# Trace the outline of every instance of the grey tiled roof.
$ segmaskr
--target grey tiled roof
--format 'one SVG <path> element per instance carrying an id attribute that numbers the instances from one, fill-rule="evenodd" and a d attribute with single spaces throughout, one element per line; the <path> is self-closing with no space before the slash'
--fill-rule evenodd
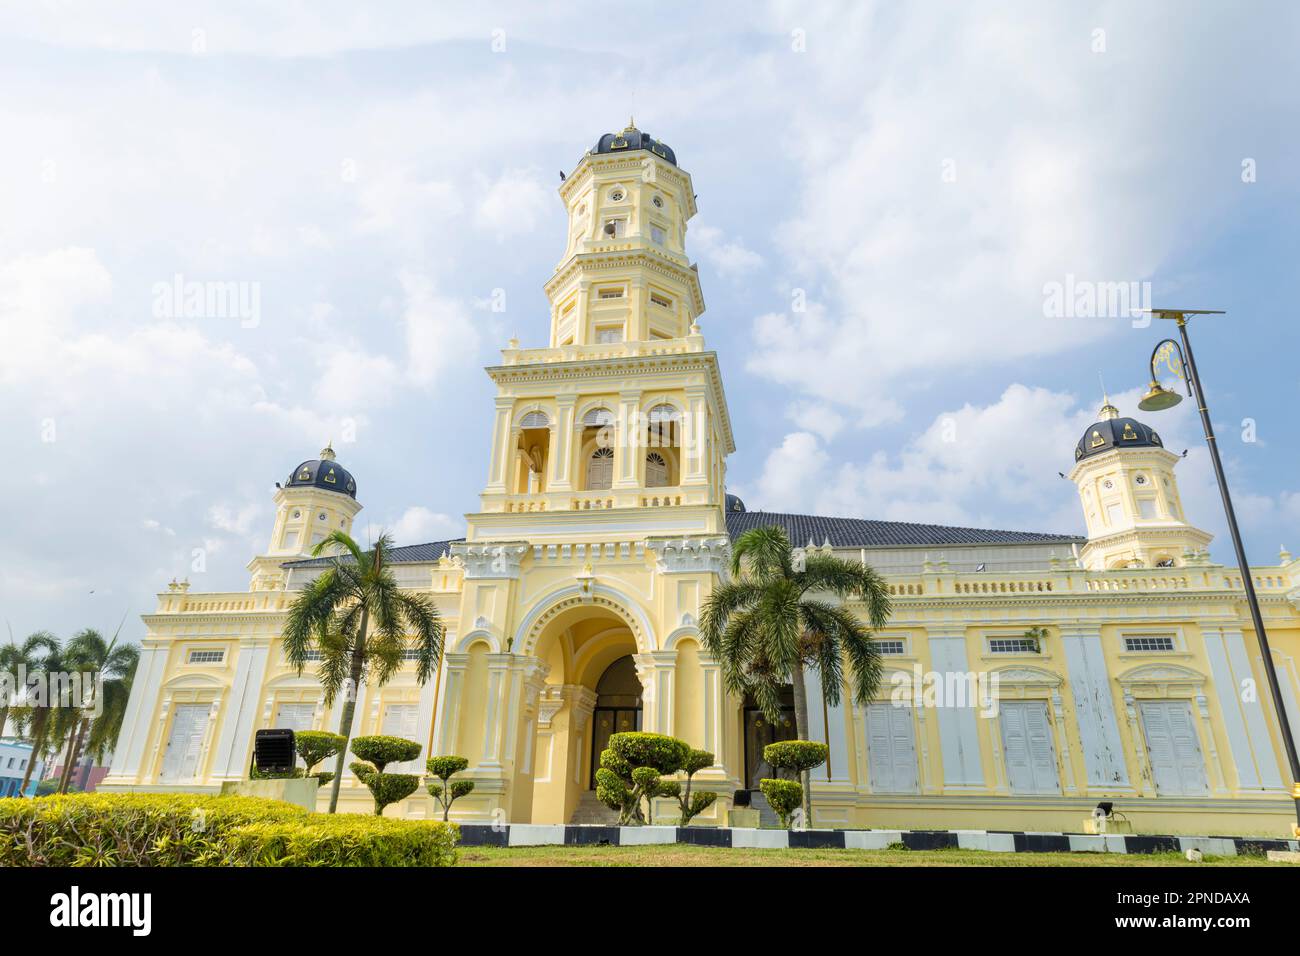
<path id="1" fill-rule="evenodd" d="M 901 522 L 750 511 L 726 513 L 728 534 L 733 538 L 752 528 L 775 524 L 784 528 L 795 546 L 804 546 L 810 541 L 821 546 L 827 539 L 833 547 L 896 547 L 962 545 L 1068 544 L 1087 540 L 1077 535 L 979 529 Z"/>
<path id="2" fill-rule="evenodd" d="M 751 528 L 775 524 L 785 528 L 794 546 L 802 546 L 810 542 L 820 546 L 827 540 L 835 547 L 908 547 L 976 545 L 1053 544 L 1083 543 L 1086 539 L 1076 535 L 979 529 L 901 522 L 750 511 L 726 513 L 727 531 L 733 539 Z M 394 564 L 425 563 L 435 562 L 450 552 L 450 545 L 463 539 L 394 547 L 388 553 L 388 562 Z M 318 566 L 331 562 L 331 557 L 285 561 L 284 568 L 296 568 Z"/>
<path id="3" fill-rule="evenodd" d="M 395 564 L 435 562 L 448 553 L 451 544 L 462 539 L 453 539 L 453 541 L 439 541 L 421 544 L 394 547 L 387 552 L 387 562 Z M 310 567 L 326 564 L 333 561 L 333 557 L 320 557 L 285 562 L 282 566 L 287 568 Z"/>

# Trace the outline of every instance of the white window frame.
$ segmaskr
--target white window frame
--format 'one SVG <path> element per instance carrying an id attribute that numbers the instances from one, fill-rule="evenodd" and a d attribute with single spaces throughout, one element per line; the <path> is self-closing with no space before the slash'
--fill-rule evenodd
<path id="1" fill-rule="evenodd" d="M 227 647 L 196 646 L 187 648 L 185 657 L 186 665 L 205 666 L 215 666 L 224 665 L 226 661 Z M 212 654 L 220 655 L 214 660 L 195 660 L 196 655 L 210 655 Z"/>
<path id="2" fill-rule="evenodd" d="M 1023 630 L 1015 632 L 993 632 L 985 634 L 983 647 L 985 656 L 1000 659 L 1014 658 L 1018 657 L 1039 660 L 1045 659 L 1049 656 L 1042 640 L 1038 640 L 1038 651 L 1020 649 L 1012 650 L 994 650 L 993 641 L 1028 641 Z"/>
<path id="3" fill-rule="evenodd" d="M 886 635 L 874 635 L 873 640 L 879 644 L 890 642 L 901 644 L 902 650 L 896 654 L 885 654 L 882 650 L 882 656 L 887 656 L 893 658 L 908 657 L 912 656 L 911 645 L 911 634 L 888 634 Z"/>
<path id="4" fill-rule="evenodd" d="M 1185 636 L 1181 626 L 1155 627 L 1123 628 L 1118 633 L 1118 652 L 1125 657 L 1142 657 L 1180 655 L 1187 655 Z M 1151 637 L 1172 637 L 1174 647 L 1169 650 L 1129 650 L 1128 639 L 1150 638 Z"/>

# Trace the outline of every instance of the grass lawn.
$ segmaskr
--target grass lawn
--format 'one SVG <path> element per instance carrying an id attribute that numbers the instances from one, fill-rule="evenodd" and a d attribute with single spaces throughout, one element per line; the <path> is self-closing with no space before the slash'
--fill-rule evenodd
<path id="1" fill-rule="evenodd" d="M 1191 864 L 1178 854 L 1024 853 L 1003 853 L 956 849 L 925 851 L 829 849 L 739 849 L 672 844 L 645 846 L 603 846 L 463 847 L 458 850 L 460 866 L 545 867 L 549 866 L 618 867 L 661 867 L 684 866 L 708 867 L 793 866 L 925 866 L 1058 867 L 1243 866 L 1286 866 L 1291 864 L 1271 863 L 1261 856 L 1207 857 L 1202 864 Z"/>

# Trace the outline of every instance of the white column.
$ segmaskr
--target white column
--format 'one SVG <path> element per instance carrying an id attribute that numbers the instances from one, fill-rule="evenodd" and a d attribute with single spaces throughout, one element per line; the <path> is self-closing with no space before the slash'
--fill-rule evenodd
<path id="1" fill-rule="evenodd" d="M 977 725 L 976 707 L 979 701 L 965 701 L 966 706 L 954 706 L 952 701 L 944 699 L 935 711 L 940 736 L 943 767 L 943 783 L 945 788 L 984 788 L 985 782 Z M 949 685 L 948 674 L 954 675 L 951 683 L 956 684 L 970 672 L 965 636 L 963 631 L 946 633 L 931 633 L 928 640 L 933 668 L 938 679 Z"/>
<path id="2" fill-rule="evenodd" d="M 642 686 L 642 696 L 644 731 L 672 736 L 674 717 L 674 682 L 676 651 L 657 651 L 635 656 L 637 674 Z"/>
<path id="3" fill-rule="evenodd" d="M 470 655 L 444 653 L 444 673 L 442 697 L 438 709 L 438 725 L 435 729 L 435 737 L 438 754 L 456 754 L 462 693 Z"/>
<path id="4" fill-rule="evenodd" d="M 805 684 L 808 696 L 809 724 L 810 740 L 827 743 L 829 751 L 827 764 L 813 771 L 814 776 L 833 782 L 849 782 L 851 778 L 842 698 L 840 704 L 832 705 L 826 699 L 820 674 L 816 669 L 805 668 Z"/>
<path id="5" fill-rule="evenodd" d="M 557 420 L 552 429 L 552 447 L 550 451 L 552 458 L 550 491 L 572 491 L 572 465 L 574 457 L 575 433 L 575 415 L 576 395 L 563 395 L 557 397 Z"/>
<path id="6" fill-rule="evenodd" d="M 490 493 L 504 493 L 506 489 L 506 480 L 507 470 L 513 460 L 511 440 L 517 445 L 517 435 L 514 435 L 510 423 L 514 405 L 514 398 L 498 396 L 495 406 L 494 436 L 488 483 L 486 491 Z"/>
<path id="7" fill-rule="evenodd" d="M 716 659 L 701 652 L 699 659 L 702 674 L 704 750 L 714 753 L 713 768 L 723 769 L 725 765 L 722 750 L 724 738 L 724 730 L 722 714 L 725 697 L 721 674 L 721 666 Z"/>
<path id="8" fill-rule="evenodd" d="M 423 770 L 425 760 L 438 754 L 425 752 L 425 746 L 432 746 L 435 741 L 429 726 L 432 720 L 436 695 L 436 679 L 431 679 L 420 687 L 417 707 L 416 738 L 421 745 L 421 752 L 424 758 L 417 761 L 417 769 Z"/>
<path id="9" fill-rule="evenodd" d="M 704 386 L 692 386 L 687 388 L 687 406 L 682 426 L 683 457 L 685 465 L 682 476 L 682 484 L 702 484 L 707 482 L 708 438 L 710 430 Z"/>
<path id="10" fill-rule="evenodd" d="M 1074 713 L 1084 757 L 1087 787 L 1104 791 L 1129 790 L 1130 786 L 1124 750 L 1120 737 L 1114 699 L 1111 689 L 1100 633 L 1094 630 L 1073 631 L 1062 629 L 1062 636 Z"/>
<path id="11" fill-rule="evenodd" d="M 136 673 L 115 751 L 107 784 L 140 782 L 143 772 L 142 764 L 152 725 L 153 709 L 157 700 L 170 649 L 170 644 L 153 642 L 146 638 L 142 645 Z"/>
<path id="12" fill-rule="evenodd" d="M 641 420 L 640 412 L 641 390 L 627 390 L 620 393 L 618 417 L 618 438 L 615 448 L 614 470 L 615 474 L 614 487 L 638 487 L 640 483 L 640 457 L 642 446 L 644 424 Z"/>
<path id="13" fill-rule="evenodd" d="M 235 666 L 235 674 L 212 765 L 211 776 L 216 780 L 240 780 L 245 778 L 251 761 L 250 751 L 258 717 L 259 697 L 270 649 L 270 637 L 241 640 Z"/>
<path id="14" fill-rule="evenodd" d="M 479 768 L 497 770 L 502 769 L 502 743 L 503 729 L 513 719 L 514 710 L 506 693 L 509 687 L 509 666 L 512 654 L 489 654 L 486 696 L 486 708 L 482 754 Z"/>

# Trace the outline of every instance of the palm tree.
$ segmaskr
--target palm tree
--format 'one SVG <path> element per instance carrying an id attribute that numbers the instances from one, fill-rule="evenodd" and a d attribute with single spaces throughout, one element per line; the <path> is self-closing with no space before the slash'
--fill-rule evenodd
<path id="1" fill-rule="evenodd" d="M 873 697 L 881 679 L 880 651 L 870 635 L 887 622 L 892 609 L 886 584 L 874 568 L 825 554 L 809 554 L 798 563 L 785 530 L 776 525 L 751 529 L 737 538 L 732 555 L 732 580 L 720 585 L 706 600 L 701 616 L 701 635 L 707 651 L 721 662 L 726 688 L 737 695 L 750 694 L 769 721 L 780 719 L 780 692 L 785 683 L 792 684 L 798 737 L 809 739 L 808 703 L 804 672 L 807 666 L 818 670 L 825 700 L 838 705 L 844 680 L 843 661 L 848 660 L 855 702 L 865 704 Z M 802 772 L 804 815 L 810 821 L 809 771 Z M 865 624 L 844 602 L 856 599 L 865 604 Z"/>
<path id="2" fill-rule="evenodd" d="M 123 694 L 128 694 L 139 658 L 139 646 L 131 644 L 117 644 L 117 634 L 109 641 L 94 629 L 85 629 L 73 636 L 64 647 L 64 663 L 69 670 L 92 676 L 92 689 L 89 698 L 76 703 L 80 705 L 74 712 L 67 753 L 59 788 L 59 793 L 66 793 L 76 764 L 89 740 L 95 742 L 91 750 L 101 755 L 116 740 L 116 733 L 109 734 L 115 714 L 118 728 L 124 703 Z M 93 708 L 97 713 L 92 717 L 87 713 Z"/>
<path id="3" fill-rule="evenodd" d="M 51 633 L 40 631 L 29 636 L 20 644 L 14 642 L 11 634 L 9 644 L 0 648 L 0 670 L 12 675 L 14 686 L 0 701 L 0 735 L 2 735 L 15 701 L 15 695 L 21 696 L 26 689 L 16 683 L 20 675 L 32 675 L 41 671 L 41 663 L 46 655 L 59 651 L 59 642 Z"/>
<path id="4" fill-rule="evenodd" d="M 444 630 L 437 607 L 426 593 L 403 591 L 385 561 L 392 544 L 390 535 L 382 532 L 370 551 L 363 550 L 348 534 L 336 530 L 316 545 L 312 553 L 316 557 L 335 547 L 343 549 L 323 572 L 295 598 L 289 610 L 281 638 L 286 659 L 301 675 L 310 649 L 321 651 L 318 673 L 327 706 L 331 706 L 340 690 L 345 694 L 338 732 L 345 740 L 338 753 L 328 812 L 335 813 L 352 728 L 357 691 L 366 680 L 381 688 L 398 670 L 408 646 L 416 650 L 416 677 L 421 686 L 435 673 L 442 654 Z"/>
<path id="5" fill-rule="evenodd" d="M 33 749 L 25 770 L 19 793 L 25 794 L 38 760 L 47 755 L 51 738 L 55 741 L 62 740 L 62 729 L 51 736 L 51 731 L 60 720 L 58 701 L 52 700 L 48 692 L 38 700 L 28 696 L 17 714 L 18 722 L 32 743 Z M 50 676 L 64 671 L 62 660 L 62 647 L 55 638 L 51 638 L 52 643 L 47 646 L 47 651 L 38 664 L 38 670 L 43 675 L 47 690 L 51 687 Z"/>

